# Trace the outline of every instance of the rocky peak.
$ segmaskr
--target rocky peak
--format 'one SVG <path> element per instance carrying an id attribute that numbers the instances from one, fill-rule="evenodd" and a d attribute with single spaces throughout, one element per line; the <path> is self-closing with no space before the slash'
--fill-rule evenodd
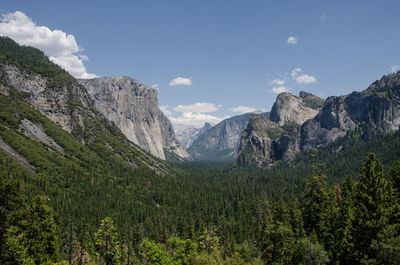
<path id="1" fill-rule="evenodd" d="M 206 132 L 213 127 L 212 126 L 210 123 L 206 122 L 205 122 L 204 126 L 200 129 L 199 134 L 200 135 L 204 134 Z"/>
<path id="2" fill-rule="evenodd" d="M 308 98 L 311 96 L 308 96 L 303 93 L 303 98 L 291 94 L 286 92 L 283 92 L 278 95 L 274 104 L 271 110 L 270 119 L 275 122 L 282 126 L 282 125 L 287 124 L 293 123 L 299 125 L 303 123 L 307 120 L 313 118 L 319 112 L 312 108 L 306 106 L 306 105 L 303 101 L 304 98 Z"/>
<path id="3" fill-rule="evenodd" d="M 116 76 L 107 78 L 98 78 L 87 80 L 79 80 L 94 100 L 96 109 L 102 113 L 107 119 L 115 124 L 127 138 L 147 151 L 161 159 L 165 159 L 164 150 L 174 153 L 180 157 L 185 158 L 190 157 L 177 140 L 170 122 L 160 110 L 158 106 L 158 101 L 157 90 L 126 76 Z"/>
<path id="4" fill-rule="evenodd" d="M 240 165 L 256 164 L 256 165 L 264 167 L 272 164 L 276 159 L 274 150 L 273 146 L 274 142 L 274 138 L 279 134 L 281 130 L 277 124 L 269 120 L 262 116 L 252 116 L 246 128 L 242 133 L 238 150 L 238 158 L 237 160 Z"/>
<path id="5" fill-rule="evenodd" d="M 257 145 L 262 139 L 266 142 L 268 126 L 249 124 L 242 136 L 242 146 L 248 150 L 244 157 L 238 157 L 239 164 L 246 164 L 247 160 L 261 166 L 267 166 L 281 159 L 287 161 L 294 159 L 298 152 L 307 152 L 335 141 L 340 137 L 344 137 L 348 132 L 360 129 L 364 139 L 374 139 L 384 134 L 399 130 L 400 122 L 400 72 L 383 77 L 371 85 L 366 90 L 338 97 L 334 96 L 327 98 L 323 106 L 315 117 L 307 119 L 300 125 L 287 130 L 271 144 Z M 303 102 L 299 102 L 298 98 L 288 93 L 279 94 L 271 112 L 271 120 L 279 122 L 290 120 L 289 116 L 298 117 L 304 106 L 304 100 L 308 98 L 316 98 L 308 93 L 301 93 L 300 97 Z M 258 135 L 258 142 L 254 139 Z M 280 127 L 285 130 L 285 125 Z M 259 149 L 253 147 L 258 145 Z"/>

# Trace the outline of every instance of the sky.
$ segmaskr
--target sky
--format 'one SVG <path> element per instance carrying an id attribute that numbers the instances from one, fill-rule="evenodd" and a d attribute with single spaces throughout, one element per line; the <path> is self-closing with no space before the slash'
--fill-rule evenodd
<path id="1" fill-rule="evenodd" d="M 396 0 L 338 0 L 292 1 L 244 0 L 156 0 L 108 1 L 0 0 L 0 36 L 9 36 L 21 44 L 33 46 L 43 50 L 53 62 L 57 63 L 76 77 L 83 78 L 106 77 L 118 75 L 128 76 L 157 89 L 160 107 L 174 124 L 184 124 L 199 127 L 206 121 L 214 124 L 225 118 L 256 110 L 270 111 L 278 93 L 286 91 L 295 94 L 303 90 L 325 98 L 333 95 L 338 96 L 365 89 L 374 81 L 392 72 L 400 70 L 400 30 L 399 23 L 400 1 Z"/>

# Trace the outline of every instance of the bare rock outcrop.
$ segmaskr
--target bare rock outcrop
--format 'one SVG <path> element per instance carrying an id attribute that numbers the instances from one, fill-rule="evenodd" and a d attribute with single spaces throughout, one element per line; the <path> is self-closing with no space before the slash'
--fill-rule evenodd
<path id="1" fill-rule="evenodd" d="M 84 86 L 93 99 L 97 110 L 101 112 L 107 119 L 115 124 L 127 138 L 147 151 L 159 158 L 165 159 L 164 151 L 170 152 L 184 159 L 190 158 L 189 154 L 187 153 L 177 140 L 170 122 L 161 111 L 158 106 L 158 101 L 157 90 L 141 83 L 131 78 L 123 76 L 117 76 L 108 78 L 98 78 L 86 80 L 78 80 Z"/>

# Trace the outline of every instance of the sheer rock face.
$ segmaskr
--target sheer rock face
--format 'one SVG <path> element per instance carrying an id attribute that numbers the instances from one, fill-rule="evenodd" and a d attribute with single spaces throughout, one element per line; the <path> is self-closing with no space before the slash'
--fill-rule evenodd
<path id="1" fill-rule="evenodd" d="M 285 124 L 292 123 L 300 125 L 309 119 L 313 118 L 318 112 L 318 110 L 306 106 L 306 105 L 303 101 L 303 97 L 298 97 L 289 93 L 284 92 L 279 94 L 271 110 L 270 119 L 277 123 L 281 126 Z"/>
<path id="2" fill-rule="evenodd" d="M 269 130 L 279 130 L 279 125 L 261 116 L 252 116 L 246 128 L 242 133 L 238 150 L 238 163 L 241 165 L 255 164 L 261 167 L 265 167 L 272 164 L 277 158 L 276 157 L 275 148 L 273 147 L 274 143 L 274 139 Z"/>
<path id="3" fill-rule="evenodd" d="M 383 134 L 395 131 L 399 129 L 400 121 L 400 98 L 395 96 L 391 97 L 374 92 L 370 93 L 367 90 L 362 92 L 354 92 L 348 95 L 340 97 L 332 97 L 328 98 L 322 109 L 315 118 L 304 123 L 301 127 L 301 139 L 300 143 L 301 147 L 301 151 L 305 152 L 319 146 L 328 144 L 334 141 L 339 137 L 346 135 L 348 131 L 352 131 L 362 127 L 365 139 L 372 139 Z M 400 89 L 400 78 L 397 76 L 397 84 L 393 83 L 394 87 L 387 87 L 388 91 L 393 90 L 398 93 Z M 383 86 L 386 82 L 380 81 L 377 85 Z"/>
<path id="4" fill-rule="evenodd" d="M 362 129 L 364 139 L 373 139 L 387 133 L 399 130 L 400 122 L 400 71 L 398 73 L 383 77 L 381 80 L 375 82 L 367 89 L 361 92 L 354 92 L 348 95 L 336 97 L 329 97 L 325 102 L 322 108 L 315 117 L 306 120 L 297 127 L 287 131 L 277 139 L 274 139 L 272 145 L 269 141 L 265 140 L 268 135 L 267 130 L 272 126 L 256 126 L 248 127 L 242 136 L 241 142 L 241 146 L 248 146 L 252 141 L 255 143 L 264 141 L 267 144 L 261 145 L 253 145 L 263 147 L 258 151 L 255 147 L 252 155 L 247 154 L 247 157 L 256 157 L 255 161 L 258 166 L 268 166 L 279 160 L 289 161 L 294 159 L 299 152 L 308 152 L 318 147 L 326 145 L 333 142 L 339 138 L 344 136 L 349 132 L 358 129 Z M 293 122 L 297 119 L 301 120 L 298 115 L 300 112 L 297 103 L 292 104 L 293 97 L 281 94 L 276 101 L 289 103 L 291 110 L 285 111 L 279 111 L 285 108 L 279 103 L 271 112 L 271 120 L 276 121 L 278 125 L 287 122 Z M 239 164 L 246 164 L 244 158 L 240 156 L 241 152 L 240 150 L 238 160 Z M 258 141 L 252 140 L 251 135 L 258 135 Z M 292 106 L 297 104 L 298 109 L 294 112 Z M 296 118 L 291 118 L 292 113 Z M 249 161 L 253 160 L 245 158 Z"/>
<path id="5" fill-rule="evenodd" d="M 158 98 L 156 90 L 128 77 L 119 76 L 108 78 L 98 78 L 87 80 L 79 80 L 94 100 L 96 109 L 104 115 L 107 119 L 115 124 L 127 138 L 147 151 L 159 158 L 165 159 L 164 148 L 169 151 L 183 158 L 189 158 L 189 156 L 176 139 L 171 123 L 160 110 L 158 106 Z"/>

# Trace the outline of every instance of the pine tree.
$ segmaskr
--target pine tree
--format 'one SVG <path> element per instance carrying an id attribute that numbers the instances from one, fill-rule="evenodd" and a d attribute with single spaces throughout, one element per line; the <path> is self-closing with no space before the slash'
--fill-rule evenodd
<path id="1" fill-rule="evenodd" d="M 392 189 L 390 184 L 384 176 L 383 167 L 374 154 L 369 154 L 368 158 L 360 174 L 355 188 L 354 199 L 354 214 L 347 232 L 345 250 L 346 261 L 351 263 L 368 264 L 376 262 L 377 256 L 377 250 L 373 247 L 372 243 L 378 240 L 378 235 L 384 232 L 384 229 L 393 213 L 393 200 Z"/>
<path id="2" fill-rule="evenodd" d="M 98 230 L 95 234 L 95 242 L 96 248 L 101 256 L 104 260 L 107 265 L 116 264 L 118 256 L 119 251 L 119 247 L 118 234 L 111 218 L 107 217 L 100 221 L 100 225 Z"/>
<path id="3" fill-rule="evenodd" d="M 334 210 L 334 195 L 332 191 L 328 190 L 325 176 L 315 173 L 308 179 L 302 198 L 302 214 L 305 232 L 307 236 L 314 234 L 317 236 L 317 241 L 323 244 L 323 245 L 330 255 L 332 254 L 329 250 L 333 248 L 334 243 L 333 234 Z"/>
<path id="4" fill-rule="evenodd" d="M 56 226 L 53 215 L 53 209 L 49 207 L 46 203 L 49 199 L 45 196 L 36 196 L 33 201 L 27 212 L 27 217 L 25 231 L 28 240 L 27 243 L 28 254 L 34 259 L 36 264 L 43 264 L 50 263 L 58 259 L 58 251 L 56 231 Z"/>

